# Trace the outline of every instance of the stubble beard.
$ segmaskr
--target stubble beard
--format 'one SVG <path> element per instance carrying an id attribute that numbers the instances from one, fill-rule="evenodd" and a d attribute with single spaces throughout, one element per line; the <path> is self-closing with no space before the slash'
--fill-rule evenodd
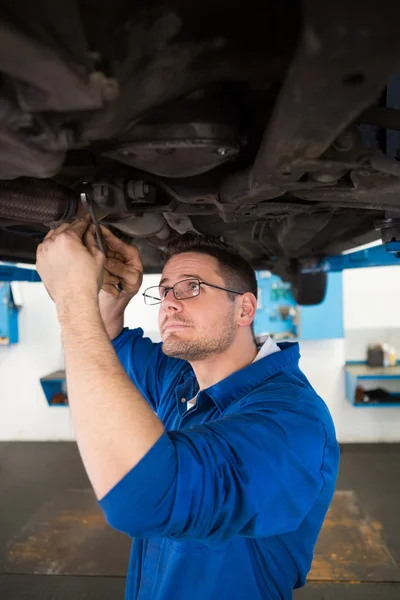
<path id="1" fill-rule="evenodd" d="M 205 333 L 195 340 L 188 340 L 180 339 L 179 335 L 170 334 L 162 345 L 162 352 L 168 356 L 192 362 L 207 359 L 214 355 L 220 354 L 226 351 L 231 345 L 234 339 L 236 329 L 233 317 L 233 311 L 226 315 L 224 319 L 220 320 L 217 327 L 210 327 L 210 332 Z"/>

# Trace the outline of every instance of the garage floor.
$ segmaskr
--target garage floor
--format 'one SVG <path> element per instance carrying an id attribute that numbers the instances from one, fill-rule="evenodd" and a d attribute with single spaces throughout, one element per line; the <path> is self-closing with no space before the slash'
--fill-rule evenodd
<path id="1" fill-rule="evenodd" d="M 105 525 L 83 469 L 76 446 L 72 443 L 0 443 L 0 600 L 122 600 L 124 596 L 124 581 L 129 549 L 129 539 Z M 319 540 L 308 585 L 294 594 L 294 600 L 398 600 L 400 595 L 400 445 L 347 445 L 342 448 L 341 468 L 336 495 Z"/>

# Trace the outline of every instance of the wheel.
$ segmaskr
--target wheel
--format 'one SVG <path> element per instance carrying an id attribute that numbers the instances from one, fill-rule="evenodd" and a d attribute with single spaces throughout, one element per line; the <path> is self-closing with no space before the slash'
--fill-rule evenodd
<path id="1" fill-rule="evenodd" d="M 327 283 L 327 271 L 317 271 L 313 273 L 298 273 L 292 284 L 292 289 L 295 300 L 300 305 L 316 305 L 322 303 L 326 295 Z"/>

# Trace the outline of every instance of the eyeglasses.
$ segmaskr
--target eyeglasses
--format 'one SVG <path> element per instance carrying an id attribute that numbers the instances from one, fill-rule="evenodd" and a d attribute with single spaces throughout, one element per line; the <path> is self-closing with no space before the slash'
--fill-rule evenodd
<path id="1" fill-rule="evenodd" d="M 200 294 L 201 285 L 206 285 L 206 286 L 221 290 L 240 295 L 244 295 L 244 292 L 240 292 L 204 282 L 197 279 L 186 279 L 176 283 L 173 287 L 157 286 L 153 286 L 146 289 L 143 294 L 145 303 L 147 305 L 152 305 L 161 303 L 167 296 L 171 290 L 176 300 L 181 300 L 193 298 Z"/>

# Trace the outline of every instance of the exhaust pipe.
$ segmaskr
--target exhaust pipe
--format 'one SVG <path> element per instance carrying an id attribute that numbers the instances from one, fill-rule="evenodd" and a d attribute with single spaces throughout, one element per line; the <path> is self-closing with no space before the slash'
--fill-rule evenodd
<path id="1" fill-rule="evenodd" d="M 78 210 L 79 197 L 75 192 L 49 179 L 22 178 L 14 180 L 0 180 L 0 219 L 9 219 L 26 222 L 48 224 L 59 221 L 66 221 L 75 216 Z"/>

